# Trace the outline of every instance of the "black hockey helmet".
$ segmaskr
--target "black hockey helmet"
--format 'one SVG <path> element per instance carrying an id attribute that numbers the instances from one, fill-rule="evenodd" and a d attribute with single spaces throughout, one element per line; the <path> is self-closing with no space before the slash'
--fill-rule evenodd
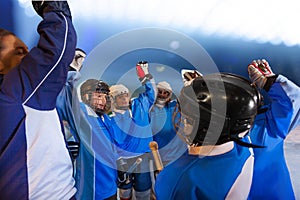
<path id="1" fill-rule="evenodd" d="M 175 123 L 177 130 L 189 145 L 199 146 L 208 145 L 215 145 L 222 144 L 229 141 L 238 141 L 246 135 L 251 127 L 258 110 L 261 104 L 261 95 L 255 86 L 251 84 L 251 82 L 241 76 L 225 73 L 217 73 L 195 78 L 191 84 L 183 88 L 178 99 L 179 103 L 179 110 L 181 114 L 177 123 Z"/>
<path id="2" fill-rule="evenodd" d="M 93 79 L 88 79 L 80 86 L 80 90 L 81 98 L 84 103 L 89 104 L 89 102 L 91 99 L 91 95 L 93 92 L 97 92 L 106 94 L 108 95 L 110 91 L 109 88 L 108 83 L 107 85 L 104 81 Z"/>

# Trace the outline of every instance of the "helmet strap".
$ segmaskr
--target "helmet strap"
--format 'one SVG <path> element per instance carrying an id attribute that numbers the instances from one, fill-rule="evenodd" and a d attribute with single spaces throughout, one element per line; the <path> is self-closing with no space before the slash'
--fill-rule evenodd
<path id="1" fill-rule="evenodd" d="M 231 136 L 231 140 L 232 140 L 238 144 L 245 147 L 256 148 L 265 148 L 265 146 L 263 146 L 255 144 L 245 142 L 236 137 Z"/>
<path id="2" fill-rule="evenodd" d="M 94 112 L 99 116 L 101 116 L 105 113 L 104 110 L 100 109 L 102 110 L 98 109 Z"/>
<path id="3" fill-rule="evenodd" d="M 129 106 L 119 106 L 115 103 L 114 102 L 115 109 L 120 110 L 124 110 L 124 111 L 129 109 Z"/>
<path id="4" fill-rule="evenodd" d="M 161 109 L 166 105 L 167 100 L 163 99 L 157 99 L 155 103 L 156 106 Z"/>

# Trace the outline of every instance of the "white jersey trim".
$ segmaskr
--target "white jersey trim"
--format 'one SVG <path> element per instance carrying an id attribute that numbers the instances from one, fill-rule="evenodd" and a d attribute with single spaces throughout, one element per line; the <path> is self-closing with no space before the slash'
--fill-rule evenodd
<path id="1" fill-rule="evenodd" d="M 27 164 L 29 199 L 51 199 L 55 200 L 60 199 L 69 199 L 76 193 L 76 189 L 74 188 L 75 182 L 73 178 L 72 179 L 73 169 L 71 159 L 67 150 L 58 115 L 56 109 L 49 111 L 41 111 L 30 108 L 26 106 L 23 106 L 26 114 L 25 127 L 26 131 L 27 153 Z"/>
<path id="2" fill-rule="evenodd" d="M 232 141 L 219 145 L 203 146 L 192 147 L 194 146 L 189 146 L 189 155 L 209 156 L 214 156 L 223 154 L 228 152 L 234 148 L 234 142 Z"/>
<path id="3" fill-rule="evenodd" d="M 253 175 L 254 159 L 254 155 L 253 157 L 252 153 L 246 161 L 243 167 L 241 172 L 237 178 L 235 182 L 232 186 L 225 199 L 228 200 L 233 200 L 237 199 L 241 200 L 245 199 L 246 200 L 249 194 L 252 182 Z"/>

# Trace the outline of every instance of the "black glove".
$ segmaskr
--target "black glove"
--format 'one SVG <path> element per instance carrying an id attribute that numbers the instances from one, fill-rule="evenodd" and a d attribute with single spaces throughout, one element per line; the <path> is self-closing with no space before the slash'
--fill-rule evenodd
<path id="1" fill-rule="evenodd" d="M 121 187 L 130 183 L 130 181 L 131 183 L 133 178 L 131 173 L 127 173 L 129 167 L 126 160 L 121 157 L 120 158 L 116 160 L 117 166 L 118 179 L 117 183 L 118 187 Z"/>
<path id="2" fill-rule="evenodd" d="M 118 171 L 118 179 L 117 183 L 118 187 L 121 187 L 130 183 L 133 181 L 133 177 L 131 173 L 128 173 L 121 171 L 118 170 L 117 173 Z"/>
<path id="3" fill-rule="evenodd" d="M 66 16 L 71 18 L 71 13 L 67 1 L 60 1 L 38 0 L 32 0 L 32 3 L 33 7 L 38 14 L 39 15 L 43 18 L 43 14 L 49 12 L 53 12 L 62 13 Z"/>
<path id="4" fill-rule="evenodd" d="M 78 142 L 72 141 L 67 141 L 67 145 L 70 153 L 73 159 L 75 160 L 77 157 L 79 153 L 79 148 L 80 144 Z"/>

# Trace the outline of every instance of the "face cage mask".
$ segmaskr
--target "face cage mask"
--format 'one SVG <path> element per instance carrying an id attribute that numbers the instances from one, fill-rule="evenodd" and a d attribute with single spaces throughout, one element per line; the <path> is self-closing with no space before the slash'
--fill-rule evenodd
<path id="1" fill-rule="evenodd" d="M 88 104 L 96 114 L 100 116 L 102 115 L 107 111 L 109 110 L 107 108 L 111 107 L 110 106 L 106 104 L 110 103 L 109 95 L 108 95 L 105 93 L 102 94 L 106 94 L 105 100 L 106 98 L 106 103 L 104 107 L 104 109 L 97 108 L 92 102 L 93 101 L 92 98 L 92 93 L 94 92 L 89 92 L 88 94 L 89 98 L 88 102 L 89 102 Z M 102 93 L 101 91 L 100 93 Z"/>
<path id="2" fill-rule="evenodd" d="M 123 93 L 119 94 L 114 97 L 112 97 L 114 101 L 113 104 L 114 104 L 114 108 L 118 110 L 122 110 L 125 111 L 129 109 L 130 107 L 131 101 L 130 103 L 129 93 L 126 94 L 128 94 L 129 101 L 128 106 L 119 106 L 116 102 L 116 98 L 121 95 L 125 94 L 127 93 L 125 93 Z"/>
<path id="3" fill-rule="evenodd" d="M 175 130 L 177 135 L 187 144 L 189 145 L 193 145 L 193 141 L 195 134 L 193 133 L 197 120 L 195 120 L 184 115 L 180 112 L 180 107 L 178 103 L 177 103 L 172 115 L 172 118 L 174 129 Z"/>
<path id="4" fill-rule="evenodd" d="M 162 108 L 169 102 L 170 102 L 172 94 L 170 91 L 165 89 L 159 88 L 158 91 L 157 99 L 156 100 L 155 105 L 160 108 Z M 161 95 L 160 94 L 160 93 L 164 93 L 162 94 L 166 93 L 167 91 L 167 96 Z"/>

